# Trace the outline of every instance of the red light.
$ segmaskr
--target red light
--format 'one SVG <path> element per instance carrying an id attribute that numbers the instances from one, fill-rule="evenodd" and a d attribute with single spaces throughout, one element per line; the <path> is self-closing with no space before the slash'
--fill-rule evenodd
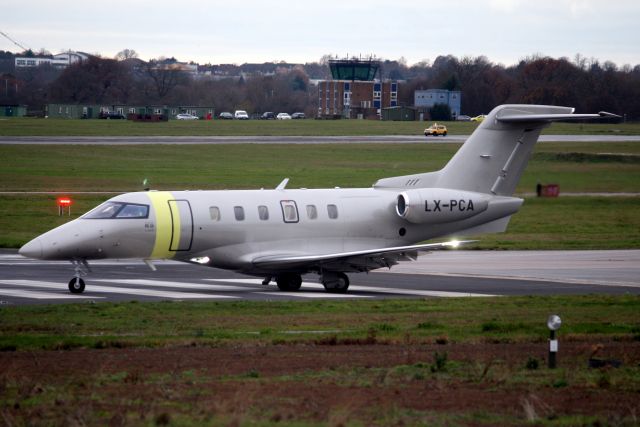
<path id="1" fill-rule="evenodd" d="M 71 205 L 72 204 L 72 200 L 69 198 L 62 197 L 57 199 L 58 206 L 63 207 L 67 207 Z"/>

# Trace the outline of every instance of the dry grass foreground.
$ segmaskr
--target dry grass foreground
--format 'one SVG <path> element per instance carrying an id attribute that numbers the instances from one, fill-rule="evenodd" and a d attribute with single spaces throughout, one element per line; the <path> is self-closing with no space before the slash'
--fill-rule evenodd
<path id="1" fill-rule="evenodd" d="M 371 335 L 363 339 L 337 339 L 331 336 L 306 342 L 226 344 L 218 347 L 172 346 L 157 349 L 139 348 L 80 349 L 65 351 L 24 351 L 0 353 L 0 424 L 11 425 L 351 425 L 574 425 L 637 425 L 640 410 L 638 370 L 640 359 L 640 341 L 621 342 L 593 337 L 561 342 L 558 370 L 548 370 L 545 365 L 546 342 L 503 343 L 499 342 L 453 343 L 442 340 L 423 342 L 378 340 Z M 588 369 L 587 362 L 595 349 L 600 349 L 598 356 L 622 361 L 622 368 Z"/>

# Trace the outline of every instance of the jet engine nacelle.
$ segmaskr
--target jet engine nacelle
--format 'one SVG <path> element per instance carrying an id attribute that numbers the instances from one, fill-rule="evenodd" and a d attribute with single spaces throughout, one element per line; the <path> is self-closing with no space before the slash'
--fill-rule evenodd
<path id="1" fill-rule="evenodd" d="M 486 194 L 465 191 L 436 188 L 425 188 L 406 191 L 398 195 L 396 205 L 396 213 L 402 218 L 414 224 L 434 224 L 450 222 L 466 219 L 476 215 L 486 210 L 491 197 Z"/>

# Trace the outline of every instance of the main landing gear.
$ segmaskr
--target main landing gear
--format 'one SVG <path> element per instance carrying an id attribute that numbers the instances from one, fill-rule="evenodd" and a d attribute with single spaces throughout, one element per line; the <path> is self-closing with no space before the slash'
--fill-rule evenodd
<path id="1" fill-rule="evenodd" d="M 341 272 L 324 272 L 321 277 L 321 281 L 327 292 L 332 293 L 346 293 L 348 289 L 349 285 L 349 278 L 345 273 Z"/>
<path id="2" fill-rule="evenodd" d="M 298 291 L 300 288 L 302 283 L 302 279 L 299 274 L 291 273 L 287 273 L 276 276 L 276 282 L 279 290 L 284 291 Z"/>
<path id="3" fill-rule="evenodd" d="M 326 291 L 330 293 L 346 293 L 349 286 L 349 278 L 345 273 L 339 272 L 322 272 L 320 280 Z M 301 275 L 294 273 L 283 273 L 275 276 L 275 280 L 280 291 L 291 292 L 297 291 L 301 288 L 302 280 Z M 268 285 L 272 279 L 272 277 L 266 277 L 262 283 L 264 285 Z"/>
<path id="4" fill-rule="evenodd" d="M 68 285 L 69 291 L 74 294 L 78 294 L 82 293 L 85 289 L 85 283 L 81 276 L 87 275 L 91 271 L 89 266 L 86 260 L 82 259 L 83 260 L 74 260 L 70 261 L 74 264 L 75 275 L 70 281 Z"/>

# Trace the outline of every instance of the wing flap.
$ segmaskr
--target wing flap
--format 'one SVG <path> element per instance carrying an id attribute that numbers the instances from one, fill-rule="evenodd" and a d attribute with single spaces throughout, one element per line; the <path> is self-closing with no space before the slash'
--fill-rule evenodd
<path id="1" fill-rule="evenodd" d="M 332 264 L 347 265 L 364 270 L 368 270 L 395 265 L 400 261 L 408 261 L 417 259 L 419 252 L 454 248 L 461 244 L 469 243 L 474 241 L 458 241 L 394 247 L 381 248 L 366 250 L 324 254 L 302 255 L 271 255 L 255 257 L 252 261 L 253 266 L 264 268 L 293 268 L 312 265 L 321 266 L 328 266 Z"/>

